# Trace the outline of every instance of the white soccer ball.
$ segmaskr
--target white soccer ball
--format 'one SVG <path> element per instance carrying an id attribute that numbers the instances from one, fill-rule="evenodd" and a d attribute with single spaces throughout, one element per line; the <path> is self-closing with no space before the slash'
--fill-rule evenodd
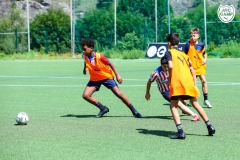
<path id="1" fill-rule="evenodd" d="M 16 119 L 17 124 L 22 125 L 26 125 L 28 123 L 29 119 L 28 115 L 26 114 L 28 113 L 22 112 L 21 112 L 17 114 Z"/>

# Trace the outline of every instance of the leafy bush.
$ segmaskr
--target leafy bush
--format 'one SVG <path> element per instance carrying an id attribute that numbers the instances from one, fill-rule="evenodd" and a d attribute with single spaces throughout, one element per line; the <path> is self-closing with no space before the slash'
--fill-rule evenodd
<path id="1" fill-rule="evenodd" d="M 231 57 L 235 58 L 240 57 L 240 46 L 236 41 L 232 41 L 232 40 L 228 42 L 224 44 L 223 44 L 216 48 L 211 51 L 213 53 L 217 53 L 222 57 Z"/>
<path id="2" fill-rule="evenodd" d="M 131 32 L 133 33 L 128 33 L 125 35 L 126 36 L 122 38 L 122 40 L 117 42 L 117 44 L 116 48 L 120 50 L 132 50 L 137 48 L 141 48 L 142 41 L 141 43 L 140 39 L 136 36 L 135 32 Z"/>
<path id="3" fill-rule="evenodd" d="M 4 53 L 0 53 L 0 59 L 4 59 L 6 56 L 6 54 Z"/>
<path id="4" fill-rule="evenodd" d="M 141 50 L 133 49 L 135 50 L 128 51 L 124 51 L 123 54 L 123 59 L 134 59 L 145 58 L 145 52 Z"/>
<path id="5" fill-rule="evenodd" d="M 70 34 L 70 19 L 69 15 L 68 15 L 61 10 L 58 10 L 50 9 L 48 13 L 41 14 L 36 17 L 31 23 L 31 33 L 32 39 L 31 48 L 41 50 L 44 46 L 45 50 L 43 51 L 47 52 L 49 51 L 52 52 L 65 53 L 70 50 L 71 37 Z"/>

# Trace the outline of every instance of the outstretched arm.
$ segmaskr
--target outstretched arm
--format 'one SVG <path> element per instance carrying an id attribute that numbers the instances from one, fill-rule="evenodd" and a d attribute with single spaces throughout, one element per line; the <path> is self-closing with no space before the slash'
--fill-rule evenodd
<path id="1" fill-rule="evenodd" d="M 150 94 L 151 83 L 152 83 L 149 79 L 146 86 L 146 88 L 145 99 L 148 100 L 150 100 L 151 95 Z"/>
<path id="2" fill-rule="evenodd" d="M 86 62 L 84 62 L 83 74 L 86 75 Z"/>
<path id="3" fill-rule="evenodd" d="M 207 59 L 207 55 L 206 50 L 203 55 L 204 59 L 203 58 L 202 64 L 206 64 Z"/>
<path id="4" fill-rule="evenodd" d="M 119 84 L 121 84 L 123 81 L 121 77 L 118 73 L 118 72 L 113 63 L 110 62 L 109 67 L 110 65 L 110 67 L 113 71 Z"/>
<path id="5" fill-rule="evenodd" d="M 189 63 L 190 71 L 192 75 L 195 87 L 196 85 L 197 87 L 196 78 L 196 73 L 193 67 L 192 68 L 192 64 L 190 60 L 189 59 Z"/>

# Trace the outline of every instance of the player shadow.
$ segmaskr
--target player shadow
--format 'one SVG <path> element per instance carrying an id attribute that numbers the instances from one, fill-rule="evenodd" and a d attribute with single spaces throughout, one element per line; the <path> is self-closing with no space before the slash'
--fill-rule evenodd
<path id="1" fill-rule="evenodd" d="M 169 106 L 170 108 L 170 103 L 166 103 L 162 105 L 166 106 Z"/>
<path id="2" fill-rule="evenodd" d="M 16 126 L 27 126 L 27 124 L 16 124 L 18 123 L 14 124 Z"/>
<path id="3" fill-rule="evenodd" d="M 163 130 L 155 130 L 141 129 L 136 129 L 139 133 L 147 135 L 154 135 L 158 136 L 167 137 L 169 138 L 171 134 L 172 135 L 176 134 L 176 132 Z"/>
<path id="4" fill-rule="evenodd" d="M 68 115 L 59 116 L 62 117 L 69 117 L 82 118 L 95 118 L 96 115 L 80 115 L 70 114 L 66 114 Z M 124 118 L 129 117 L 134 117 L 132 116 L 111 116 L 105 115 L 101 118 L 108 117 L 126 117 Z"/>
<path id="5" fill-rule="evenodd" d="M 144 116 L 141 118 L 152 119 L 153 118 L 160 119 L 173 120 L 173 119 L 172 115 L 168 116 Z M 182 118 L 185 117 L 189 117 L 187 115 L 183 114 L 181 115 L 180 113 L 181 120 L 190 120 L 186 118 Z"/>
<path id="6" fill-rule="evenodd" d="M 91 118 L 95 116 L 96 115 L 80 115 L 70 114 L 66 114 L 68 115 L 59 116 L 62 117 L 69 117 L 82 118 Z"/>
<path id="7" fill-rule="evenodd" d="M 159 130 L 155 130 L 141 129 L 136 129 L 139 133 L 147 135 L 152 135 L 164 137 L 170 138 L 170 136 L 174 135 L 177 133 L 173 131 Z M 186 135 L 201 136 L 209 136 L 207 135 L 194 134 L 190 134 L 186 133 Z"/>
<path id="8" fill-rule="evenodd" d="M 173 119 L 172 116 L 144 116 L 141 118 L 145 119 L 143 118 L 147 119 L 151 119 L 153 118 L 160 119 L 166 119 L 170 120 L 171 119 L 172 120 Z"/>

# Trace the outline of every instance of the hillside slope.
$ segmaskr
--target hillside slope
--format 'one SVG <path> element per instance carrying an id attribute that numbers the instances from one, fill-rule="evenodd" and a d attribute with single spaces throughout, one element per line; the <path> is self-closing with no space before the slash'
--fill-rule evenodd
<path id="1" fill-rule="evenodd" d="M 70 7 L 70 0 L 29 0 L 30 10 L 30 19 L 32 19 L 38 14 L 44 13 L 48 11 L 50 7 L 57 8 L 62 8 L 66 13 L 70 15 L 71 12 Z M 203 3 L 203 1 L 201 0 L 170 0 L 170 3 L 173 9 L 174 13 L 175 16 L 182 15 L 195 8 L 199 3 Z M 26 12 L 26 0 L 1 0 L 0 3 L 0 17 L 3 17 L 8 15 L 11 8 L 12 2 L 16 2 L 18 8 Z M 85 11 L 95 9 L 97 4 L 98 0 L 75 0 L 76 4 L 75 5 L 77 10 L 81 11 Z M 235 9 L 238 14 L 240 10 L 240 1 L 238 0 L 206 0 L 209 4 L 210 6 L 221 5 L 219 4 L 226 5 L 234 5 Z"/>

